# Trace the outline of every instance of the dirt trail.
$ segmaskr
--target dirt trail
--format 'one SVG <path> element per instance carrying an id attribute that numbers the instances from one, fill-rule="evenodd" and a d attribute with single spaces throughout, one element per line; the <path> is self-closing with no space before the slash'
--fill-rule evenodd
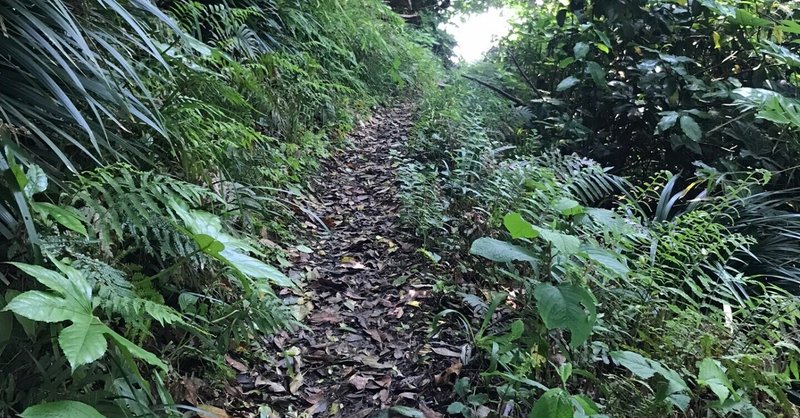
<path id="1" fill-rule="evenodd" d="M 391 151 L 399 151 L 412 125 L 412 108 L 407 105 L 397 105 L 392 108 L 378 110 L 373 117 L 351 135 L 352 146 L 328 160 L 313 183 L 316 200 L 312 208 L 330 229 L 329 233 L 318 227 L 308 238 L 310 253 L 298 253 L 292 268 L 307 278 L 303 296 L 296 301 L 308 312 L 304 322 L 308 329 L 280 334 L 272 339 L 266 349 L 289 354 L 263 367 L 256 381 L 240 382 L 251 404 L 269 405 L 280 417 L 349 417 L 396 416 L 381 410 L 397 405 L 404 405 L 424 411 L 427 417 L 442 417 L 428 408 L 442 409 L 434 400 L 444 395 L 438 385 L 460 366 L 458 348 L 441 345 L 429 346 L 427 335 L 432 317 L 440 309 L 431 292 L 435 280 L 430 263 L 418 254 L 412 236 L 400 229 L 398 193 Z"/>

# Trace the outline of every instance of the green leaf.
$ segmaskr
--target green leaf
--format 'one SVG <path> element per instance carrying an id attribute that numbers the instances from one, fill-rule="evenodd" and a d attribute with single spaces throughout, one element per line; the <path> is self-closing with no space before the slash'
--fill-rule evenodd
<path id="1" fill-rule="evenodd" d="M 70 364 L 73 371 L 79 366 L 90 363 L 98 359 L 104 355 L 107 349 L 107 343 L 104 333 L 106 327 L 98 318 L 94 317 L 87 321 L 78 321 L 63 329 L 60 333 L 58 339 L 61 348 Z"/>
<path id="2" fill-rule="evenodd" d="M 507 242 L 485 237 L 475 240 L 470 249 L 471 254 L 476 255 L 498 262 L 526 261 L 534 264 L 538 261 L 531 252 L 524 248 Z"/>
<path id="3" fill-rule="evenodd" d="M 217 255 L 226 248 L 225 247 L 224 244 L 210 236 L 206 234 L 196 234 L 192 237 L 204 253 L 211 255 Z"/>
<path id="4" fill-rule="evenodd" d="M 639 378 L 647 380 L 654 376 L 656 372 L 652 365 L 652 360 L 648 359 L 637 353 L 628 351 L 614 351 L 610 353 L 610 357 L 618 364 L 626 368 Z"/>
<path id="5" fill-rule="evenodd" d="M 585 58 L 590 50 L 590 45 L 586 43 L 582 42 L 577 42 L 573 49 L 575 60 L 581 60 Z"/>
<path id="6" fill-rule="evenodd" d="M 595 247 L 585 248 L 584 252 L 589 259 L 593 261 L 604 270 L 613 273 L 615 276 L 624 278 L 628 276 L 630 270 L 625 262 L 625 258 L 611 251 Z"/>
<path id="7" fill-rule="evenodd" d="M 394 406 L 389 409 L 389 412 L 395 413 L 406 417 L 415 418 L 426 418 L 423 412 L 413 408 L 402 406 Z"/>
<path id="8" fill-rule="evenodd" d="M 565 216 L 571 216 L 578 215 L 584 213 L 584 207 L 576 201 L 572 199 L 566 198 L 561 198 L 552 205 L 554 209 L 555 209 Z"/>
<path id="9" fill-rule="evenodd" d="M 699 370 L 697 383 L 701 385 L 708 386 L 718 397 L 720 401 L 725 401 L 734 391 L 731 383 L 719 362 L 710 358 L 705 358 L 698 364 Z"/>
<path id="10" fill-rule="evenodd" d="M 153 354 L 127 339 L 106 326 L 104 326 L 104 332 L 114 340 L 120 348 L 127 350 L 131 355 L 159 368 L 165 372 L 170 370 L 166 364 Z"/>
<path id="11" fill-rule="evenodd" d="M 765 27 L 773 25 L 771 21 L 762 18 L 757 16 L 746 10 L 737 8 L 734 17 L 729 20 L 741 26 Z"/>
<path id="12" fill-rule="evenodd" d="M 657 374 L 663 377 L 669 384 L 669 389 L 666 395 L 670 395 L 688 390 L 688 386 L 679 374 L 672 370 L 662 365 L 660 362 L 650 359 L 644 357 L 640 354 L 628 351 L 614 351 L 609 353 L 610 357 L 617 363 L 625 367 L 635 375 L 643 379 L 648 379 Z"/>
<path id="13" fill-rule="evenodd" d="M 550 243 L 557 252 L 563 255 L 571 255 L 579 252 L 581 243 L 579 239 L 573 235 L 569 235 L 547 229 L 546 228 L 534 227 L 539 233 L 541 238 Z"/>
<path id="14" fill-rule="evenodd" d="M 606 71 L 596 62 L 592 61 L 588 61 L 586 65 L 586 71 L 592 78 L 594 82 L 598 87 L 603 88 L 607 88 L 606 81 Z"/>
<path id="15" fill-rule="evenodd" d="M 547 391 L 535 403 L 529 417 L 532 418 L 573 418 L 573 409 L 569 394 L 564 390 L 560 388 L 555 388 Z"/>
<path id="16" fill-rule="evenodd" d="M 577 348 L 586 341 L 591 333 L 597 317 L 594 299 L 587 289 L 579 286 L 563 283 L 557 287 L 547 283 L 543 283 L 536 286 L 534 290 L 534 296 L 537 302 L 537 310 L 548 329 L 562 329 L 569 330 L 571 334 L 570 345 Z"/>
<path id="17" fill-rule="evenodd" d="M 59 224 L 88 238 L 88 234 L 84 225 L 78 217 L 74 213 L 67 209 L 45 202 L 32 202 L 32 208 L 45 217 L 50 216 Z"/>
<path id="18" fill-rule="evenodd" d="M 693 141 L 696 142 L 702 139 L 702 131 L 700 127 L 692 117 L 688 115 L 684 115 L 680 117 L 680 125 L 682 130 L 687 137 Z"/>
<path id="19" fill-rule="evenodd" d="M 192 234 L 198 245 L 202 243 L 208 245 L 200 247 L 205 253 L 229 265 L 245 276 L 255 279 L 263 279 L 268 280 L 279 286 L 286 287 L 297 287 L 293 282 L 276 268 L 261 261 L 247 254 L 251 253 L 261 255 L 258 251 L 245 241 L 234 237 L 224 232 L 220 218 L 208 212 L 187 209 L 182 205 L 173 202 L 172 208 L 181 219 Z M 216 242 L 220 243 L 224 248 L 220 249 Z"/>
<path id="20" fill-rule="evenodd" d="M 28 291 L 13 298 L 3 310 L 12 312 L 23 317 L 36 321 L 53 323 L 80 318 L 86 316 L 85 312 L 77 312 L 66 303 L 65 299 L 46 292 L 36 291 Z"/>
<path id="21" fill-rule="evenodd" d="M 535 238 L 539 236 L 539 232 L 535 230 L 531 224 L 524 220 L 520 214 L 515 211 L 504 216 L 503 221 L 505 227 L 511 234 L 513 238 Z"/>
<path id="22" fill-rule="evenodd" d="M 569 76 L 561 81 L 556 87 L 556 91 L 559 92 L 571 89 L 572 88 L 580 83 L 579 79 L 573 76 Z"/>
<path id="23" fill-rule="evenodd" d="M 25 175 L 27 181 L 25 183 L 23 190 L 25 196 L 29 199 L 35 194 L 40 193 L 46 190 L 48 185 L 48 181 L 47 176 L 43 170 L 37 165 L 31 165 Z"/>
<path id="24" fill-rule="evenodd" d="M 468 407 L 464 404 L 460 402 L 453 402 L 448 406 L 447 411 L 448 414 L 459 414 L 463 412 L 464 411 L 468 410 Z"/>
<path id="25" fill-rule="evenodd" d="M 19 416 L 23 418 L 74 418 L 78 417 L 83 418 L 106 418 L 93 407 L 81 402 L 66 400 L 68 401 L 61 401 L 44 403 L 28 407 Z"/>
<path id="26" fill-rule="evenodd" d="M 666 112 L 660 113 L 663 115 L 657 125 L 656 133 L 662 133 L 668 130 L 674 126 L 677 122 L 679 117 L 679 113 L 670 111 L 672 112 Z"/>

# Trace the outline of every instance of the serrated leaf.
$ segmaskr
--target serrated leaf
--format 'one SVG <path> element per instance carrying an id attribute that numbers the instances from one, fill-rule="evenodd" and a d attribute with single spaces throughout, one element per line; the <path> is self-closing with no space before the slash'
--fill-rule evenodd
<path id="1" fill-rule="evenodd" d="M 498 262 L 526 261 L 534 264 L 538 261 L 533 254 L 525 248 L 503 241 L 490 238 L 481 238 L 474 241 L 470 249 L 471 254 L 476 255 Z"/>
<path id="2" fill-rule="evenodd" d="M 83 418 L 106 418 L 93 407 L 81 402 L 65 400 L 65 401 L 49 402 L 31 406 L 24 410 L 19 416 L 23 418 L 74 418 L 78 417 Z"/>
<path id="3" fill-rule="evenodd" d="M 531 224 L 524 220 L 520 214 L 515 211 L 504 216 L 503 221 L 505 227 L 511 234 L 513 238 L 535 238 L 539 236 L 539 232 L 535 230 Z"/>
<path id="4" fill-rule="evenodd" d="M 687 115 L 680 116 L 680 125 L 682 130 L 687 137 L 693 141 L 698 142 L 702 137 L 702 131 L 700 127 L 697 123 L 691 116 Z"/>
<path id="5" fill-rule="evenodd" d="M 537 311 L 548 329 L 562 329 L 569 330 L 571 334 L 570 345 L 577 348 L 586 341 L 591 333 L 597 317 L 595 302 L 588 290 L 579 286 L 568 284 L 561 284 L 557 287 L 547 283 L 543 283 L 536 286 L 534 290 L 534 296 L 537 302 Z"/>
<path id="6" fill-rule="evenodd" d="M 562 80 L 556 87 L 556 91 L 559 92 L 571 89 L 572 88 L 580 83 L 579 79 L 573 76 L 569 76 Z"/>
<path id="7" fill-rule="evenodd" d="M 65 328 L 59 334 L 58 341 L 61 348 L 70 364 L 73 371 L 79 366 L 90 363 L 98 359 L 104 355 L 107 349 L 107 342 L 105 338 L 104 333 L 106 326 L 95 317 L 88 320 L 80 320 Z"/>

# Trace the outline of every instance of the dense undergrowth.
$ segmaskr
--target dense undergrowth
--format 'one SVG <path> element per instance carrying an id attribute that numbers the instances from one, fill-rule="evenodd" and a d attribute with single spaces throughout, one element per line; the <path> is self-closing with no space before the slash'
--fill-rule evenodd
<path id="1" fill-rule="evenodd" d="M 186 396 L 185 379 L 201 378 L 212 385 L 231 376 L 223 356 L 229 351 L 250 352 L 267 334 L 296 326 L 295 319 L 275 294 L 298 287 L 297 277 L 288 278 L 272 265 L 285 261 L 273 241 L 292 240 L 289 225 L 298 221 L 317 222 L 302 205 L 304 178 L 370 107 L 389 98 L 431 85 L 439 63 L 428 50 L 431 38 L 406 26 L 403 20 L 378 0 L 268 0 L 200 1 L 39 0 L 4 2 L 0 9 L 0 138 L 3 148 L 0 165 L 5 180 L 0 187 L 0 225 L 2 260 L 0 302 L 0 416 L 172 416 L 196 409 L 197 394 Z"/>
<path id="2" fill-rule="evenodd" d="M 520 14 L 513 31 L 485 61 L 454 72 L 441 89 L 426 92 L 400 168 L 405 221 L 455 276 L 437 289 L 462 301 L 463 309 L 443 310 L 436 320 L 463 323 L 463 338 L 478 352 L 463 367 L 475 371 L 455 382 L 450 416 L 611 417 L 713 416 L 786 417 L 798 415 L 793 387 L 798 380 L 797 289 L 800 215 L 797 211 L 796 151 L 798 138 L 796 58 L 798 13 L 795 3 L 624 1 L 571 1 L 518 6 Z"/>

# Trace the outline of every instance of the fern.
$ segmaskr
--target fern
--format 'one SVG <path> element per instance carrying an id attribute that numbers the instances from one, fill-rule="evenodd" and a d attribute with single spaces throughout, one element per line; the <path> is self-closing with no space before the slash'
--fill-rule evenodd
<path id="1" fill-rule="evenodd" d="M 199 206 L 208 202 L 221 202 L 219 197 L 206 188 L 177 180 L 160 174 L 138 171 L 124 164 L 119 164 L 84 173 L 76 182 L 72 182 L 69 186 L 73 193 L 68 203 L 82 210 L 90 221 L 94 233 L 106 253 L 111 254 L 111 245 L 132 239 L 134 244 L 141 246 L 150 254 L 154 255 L 178 257 L 183 256 L 194 250 L 194 245 L 174 228 L 174 223 L 178 219 L 169 204 L 174 201 L 184 202 L 193 206 Z"/>

